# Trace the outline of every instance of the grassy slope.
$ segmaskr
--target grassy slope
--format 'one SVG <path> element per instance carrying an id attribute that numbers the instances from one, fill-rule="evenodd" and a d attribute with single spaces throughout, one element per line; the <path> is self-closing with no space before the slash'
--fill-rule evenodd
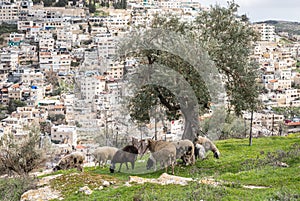
<path id="1" fill-rule="evenodd" d="M 137 200 L 229 200 L 300 200 L 300 135 L 294 135 L 287 137 L 282 137 L 260 138 L 253 140 L 253 146 L 249 147 L 247 139 L 239 140 L 235 139 L 220 141 L 216 143 L 222 155 L 219 160 L 215 159 L 209 154 L 208 159 L 203 161 L 198 161 L 195 166 L 186 167 L 176 166 L 175 175 L 200 179 L 210 177 L 224 182 L 221 186 L 215 187 L 194 182 L 187 186 L 178 186 L 172 185 L 162 186 L 153 184 L 137 185 L 130 187 L 125 187 L 123 184 L 127 181 L 130 174 L 122 173 L 110 174 L 108 168 L 100 169 L 89 168 L 85 169 L 85 173 L 77 174 L 69 174 L 71 171 L 64 172 L 64 177 L 59 180 L 52 181 L 52 185 L 56 188 L 62 190 L 65 200 L 131 200 L 134 198 Z M 104 189 L 100 191 L 96 190 L 89 196 L 78 193 L 78 189 L 84 185 L 89 185 L 92 189 L 100 185 L 103 179 L 116 181 L 115 185 Z M 149 178 L 157 178 L 163 172 L 162 170 L 157 172 L 140 174 L 138 176 Z M 273 165 L 273 161 L 280 161 L 288 164 L 289 168 L 277 167 Z M 246 185 L 264 186 L 269 187 L 264 189 L 246 189 L 241 186 Z M 141 169 L 146 164 L 137 164 L 137 168 Z"/>

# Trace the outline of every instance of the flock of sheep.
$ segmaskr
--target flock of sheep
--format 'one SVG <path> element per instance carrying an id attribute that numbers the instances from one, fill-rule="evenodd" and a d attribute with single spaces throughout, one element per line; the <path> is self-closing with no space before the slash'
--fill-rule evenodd
<path id="1" fill-rule="evenodd" d="M 121 149 L 113 147 L 106 146 L 97 148 L 92 154 L 94 159 L 95 165 L 102 167 L 106 165 L 108 161 L 111 161 L 110 170 L 111 173 L 114 173 L 115 169 L 117 163 L 121 163 L 118 169 L 119 173 L 124 162 L 128 170 L 128 162 L 131 163 L 131 168 L 134 169 L 135 162 L 139 153 L 142 158 L 144 154 L 149 150 L 150 152 L 150 156 L 147 162 L 146 168 L 149 169 L 154 168 L 155 172 L 157 170 L 157 166 L 160 165 L 160 168 L 165 168 L 166 172 L 168 167 L 171 166 L 172 168 L 172 174 L 174 174 L 174 168 L 176 164 L 178 159 L 181 159 L 183 164 L 187 165 L 194 164 L 196 159 L 205 159 L 207 152 L 212 151 L 214 155 L 214 157 L 218 159 L 221 156 L 219 151 L 212 141 L 205 137 L 198 136 L 193 142 L 187 139 L 174 142 L 163 141 L 159 140 L 156 141 L 151 139 L 148 140 L 146 146 L 143 150 L 139 150 L 135 145 L 128 145 Z M 83 170 L 83 164 L 85 157 L 82 153 L 74 152 L 63 157 L 53 169 L 55 171 L 62 169 L 78 168 L 79 172 Z"/>

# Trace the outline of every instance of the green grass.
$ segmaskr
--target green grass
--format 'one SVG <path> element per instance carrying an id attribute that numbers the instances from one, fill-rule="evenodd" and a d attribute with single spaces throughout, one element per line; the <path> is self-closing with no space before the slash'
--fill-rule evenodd
<path id="1" fill-rule="evenodd" d="M 274 137 L 253 139 L 253 145 L 248 147 L 248 139 L 233 139 L 215 142 L 221 153 L 221 157 L 219 160 L 214 158 L 211 152 L 205 161 L 197 161 L 195 165 L 186 167 L 178 165 L 175 170 L 175 176 L 191 177 L 195 179 L 212 178 L 222 183 L 218 186 L 213 186 L 196 182 L 191 182 L 188 186 L 171 185 L 161 186 L 157 184 L 147 184 L 142 185 L 134 184 L 130 187 L 123 186 L 131 174 L 146 178 L 157 178 L 165 171 L 150 172 L 145 170 L 145 163 L 136 163 L 136 168 L 134 172 L 131 171 L 112 174 L 109 171 L 108 167 L 95 169 L 94 167 L 86 168 L 84 173 L 74 174 L 74 171 L 59 171 L 65 175 L 52 181 L 52 186 L 61 191 L 65 200 L 84 200 L 88 201 L 101 200 L 167 200 L 271 200 L 300 200 L 300 134 L 284 137 Z M 94 190 L 92 195 L 85 195 L 78 192 L 79 188 L 88 185 L 91 189 L 95 189 L 101 185 L 103 179 L 116 182 L 115 184 L 102 190 Z M 290 167 L 282 167 L 274 166 L 275 161 L 286 162 Z M 245 185 L 261 186 L 266 188 L 260 189 L 250 189 L 243 187 Z M 126 170 L 125 165 L 121 170 Z M 168 173 L 172 173 L 169 169 Z"/>

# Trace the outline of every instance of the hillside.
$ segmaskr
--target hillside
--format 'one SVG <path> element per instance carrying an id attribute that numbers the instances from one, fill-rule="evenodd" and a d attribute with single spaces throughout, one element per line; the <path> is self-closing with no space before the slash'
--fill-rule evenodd
<path id="1" fill-rule="evenodd" d="M 293 34 L 300 35 L 300 23 L 298 22 L 283 21 L 269 20 L 268 21 L 258 22 L 256 23 L 265 23 L 270 25 L 274 25 L 276 33 L 281 32 L 288 32 L 289 34 Z"/>
<path id="2" fill-rule="evenodd" d="M 64 200 L 71 201 L 117 200 L 128 201 L 137 200 L 143 201 L 158 200 L 162 201 L 175 200 L 300 200 L 300 134 L 286 137 L 279 137 L 259 138 L 253 139 L 253 146 L 248 147 L 248 139 L 233 139 L 215 142 L 221 153 L 221 159 L 214 159 L 211 152 L 205 160 L 199 161 L 193 166 L 186 167 L 178 165 L 175 170 L 175 175 L 188 178 L 195 180 L 190 182 L 185 186 L 172 184 L 163 186 L 159 184 L 148 183 L 140 184 L 128 182 L 130 176 L 135 175 L 140 179 L 147 178 L 158 178 L 165 171 L 150 172 L 145 170 L 145 162 L 136 163 L 137 169 L 134 171 L 141 173 L 125 172 L 110 174 L 108 168 L 102 168 L 86 167 L 83 173 L 75 172 L 77 170 L 59 171 L 49 176 L 58 176 L 50 181 L 49 185 L 54 193 L 59 191 Z M 89 195 L 79 191 L 79 189 L 85 186 L 92 190 Z M 112 184 L 103 188 L 103 181 L 111 182 Z M 50 177 L 47 175 L 42 177 L 45 178 Z"/>

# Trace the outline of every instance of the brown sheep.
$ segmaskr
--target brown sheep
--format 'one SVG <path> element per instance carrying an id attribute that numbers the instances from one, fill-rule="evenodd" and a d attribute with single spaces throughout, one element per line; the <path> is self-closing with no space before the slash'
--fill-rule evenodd
<path id="1" fill-rule="evenodd" d="M 148 140 L 148 143 L 147 148 L 150 150 L 151 154 L 150 159 L 151 161 L 148 160 L 147 165 L 147 170 L 148 168 L 149 170 L 151 162 L 154 166 L 156 170 L 156 164 L 159 163 L 160 163 L 160 165 L 165 167 L 165 171 L 167 172 L 167 168 L 171 165 L 172 169 L 172 174 L 174 174 L 174 169 L 176 162 L 176 148 L 174 144 L 170 142 L 164 141 L 162 141 Z"/>
<path id="2" fill-rule="evenodd" d="M 193 142 L 187 139 L 183 140 L 182 140 L 172 143 L 175 145 L 176 149 L 176 159 L 182 159 L 184 164 L 187 165 L 191 164 L 193 165 L 195 163 L 194 146 Z"/>
<path id="3" fill-rule="evenodd" d="M 60 160 L 57 165 L 53 168 L 53 171 L 61 170 L 65 170 L 73 168 L 77 168 L 77 170 L 82 171 L 83 171 L 83 167 L 82 166 L 85 159 L 85 157 L 82 153 L 78 152 L 74 152 L 72 153 L 67 155 L 60 159 Z"/>

